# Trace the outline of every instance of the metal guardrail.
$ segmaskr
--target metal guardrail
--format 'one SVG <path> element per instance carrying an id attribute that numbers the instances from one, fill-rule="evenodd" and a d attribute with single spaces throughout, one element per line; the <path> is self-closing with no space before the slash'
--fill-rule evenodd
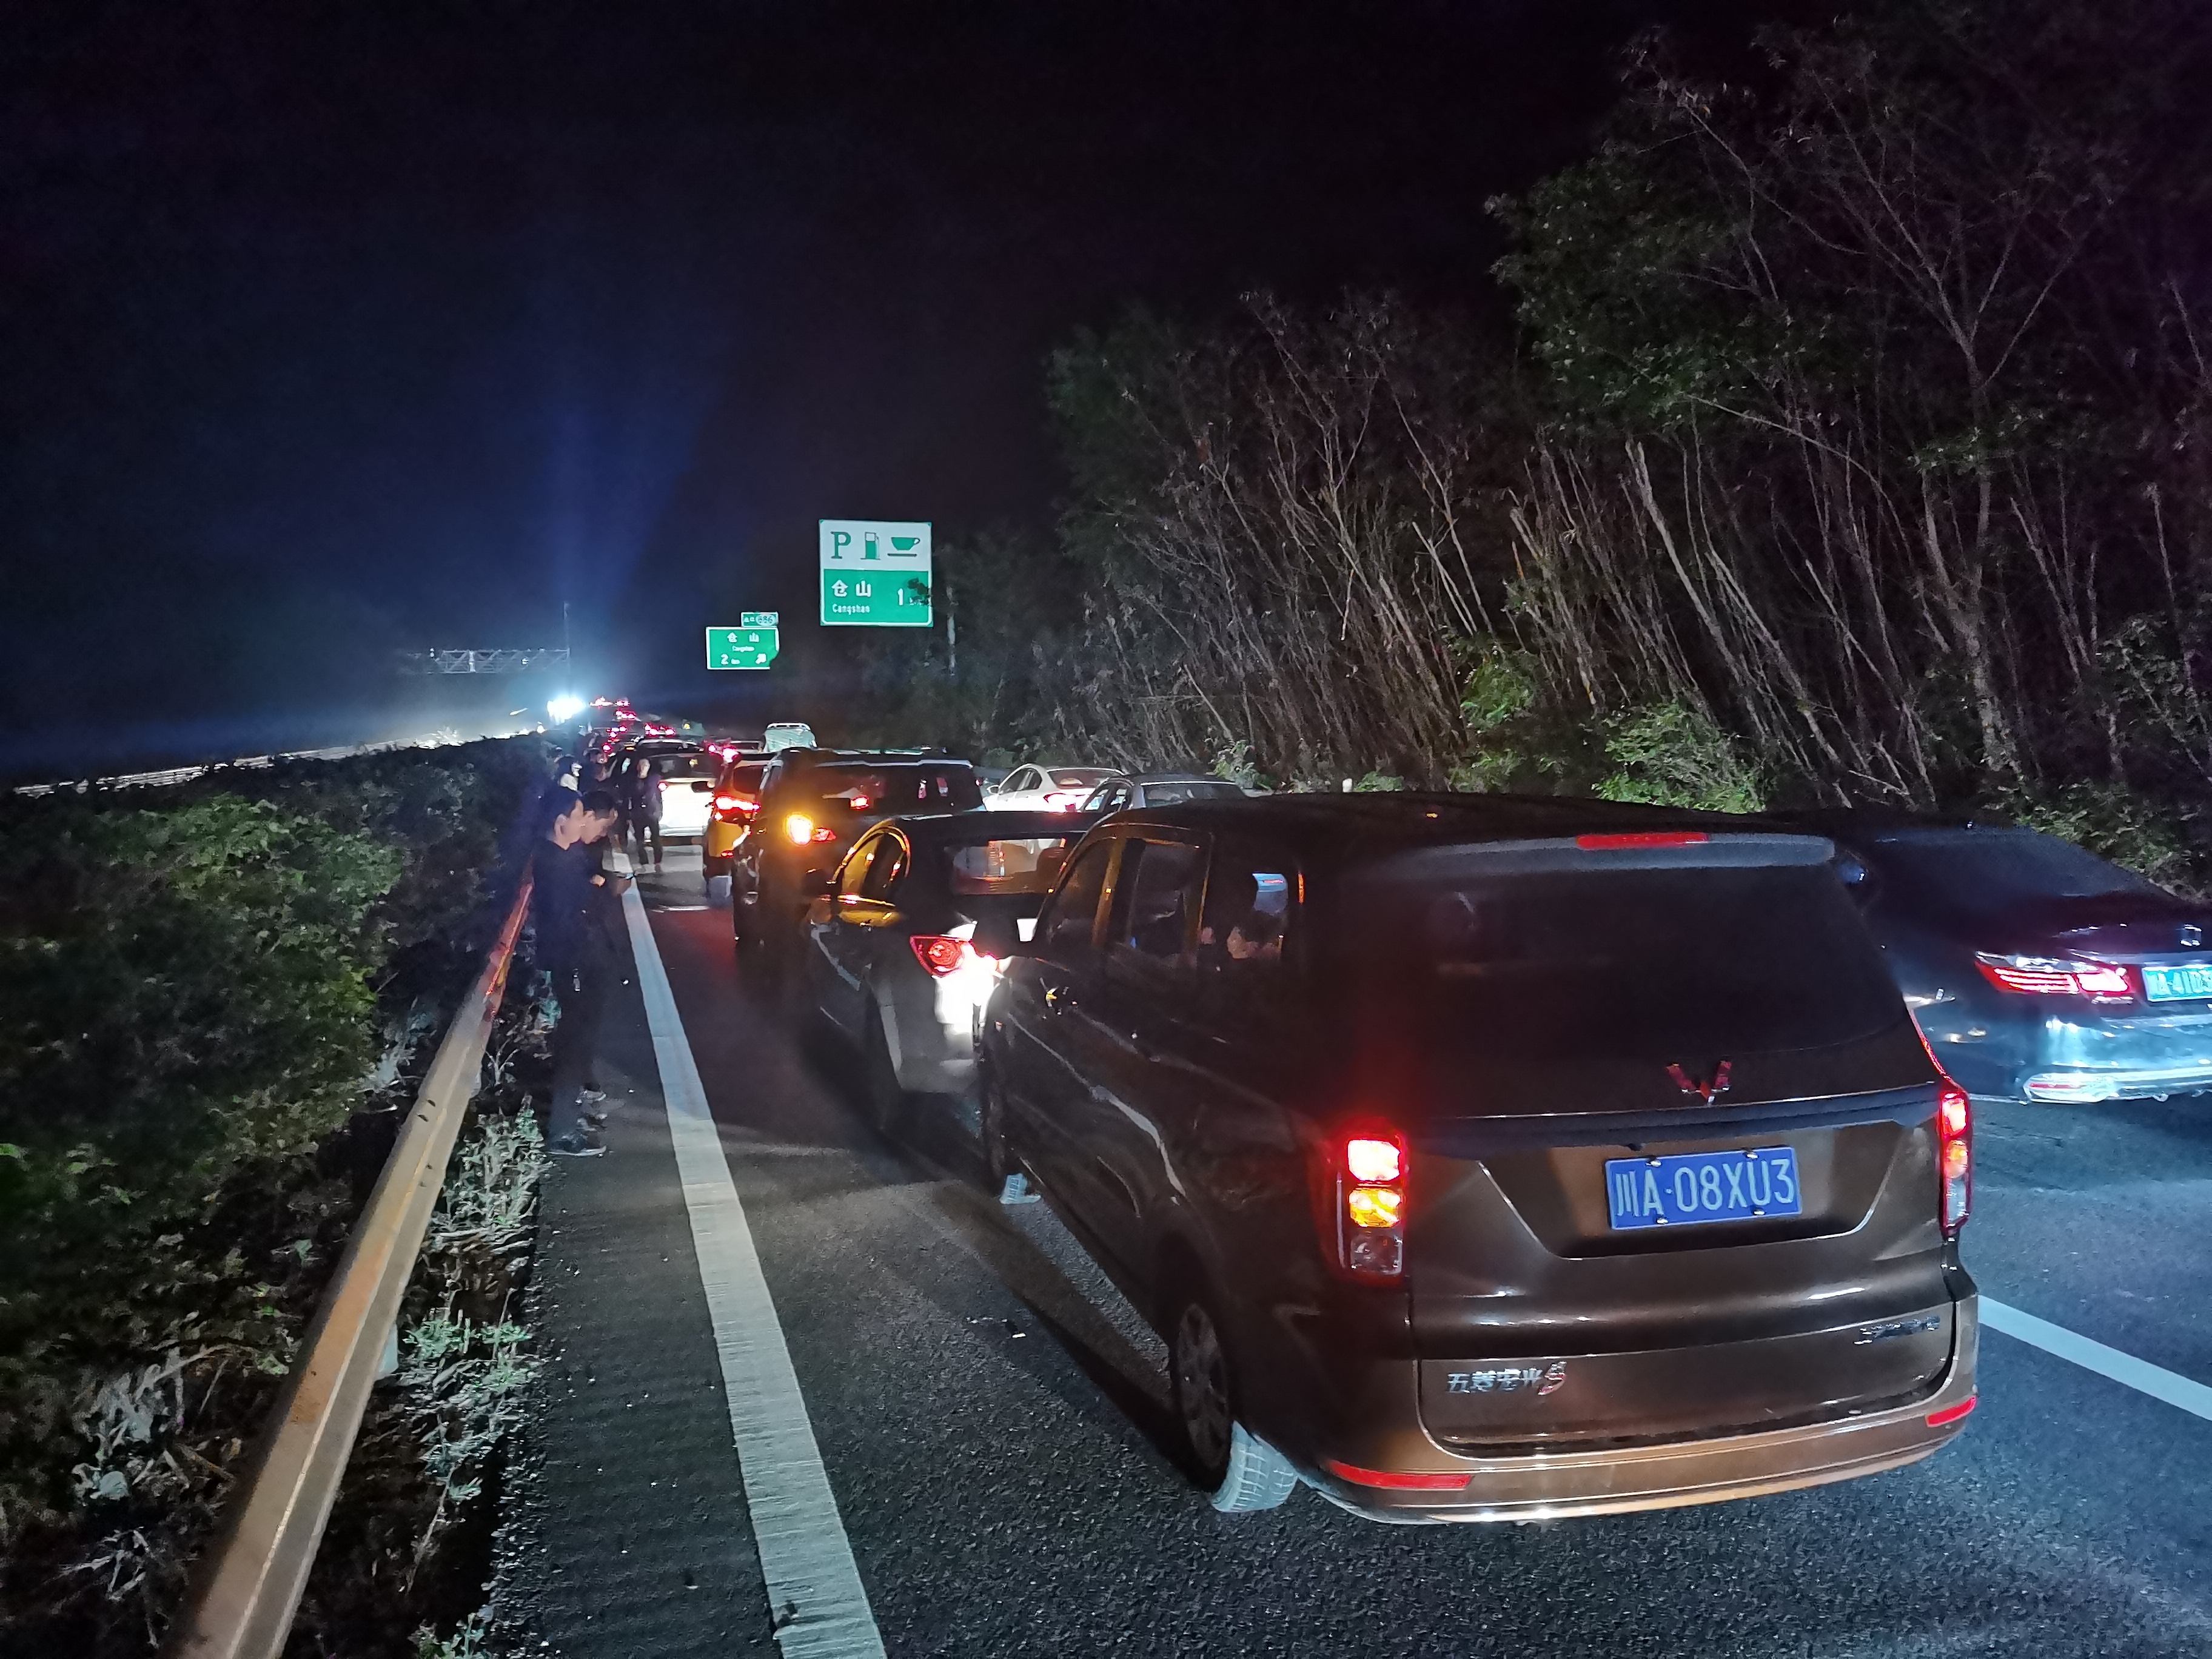
<path id="1" fill-rule="evenodd" d="M 292 1372 L 272 1409 L 252 1462 L 234 1489 L 224 1528 L 201 1568 L 194 1602 L 168 1649 L 178 1659 L 275 1659 L 286 1640 L 427 1230 L 501 1005 L 532 889 L 527 873 L 469 999 L 457 1011 L 349 1243 Z"/>

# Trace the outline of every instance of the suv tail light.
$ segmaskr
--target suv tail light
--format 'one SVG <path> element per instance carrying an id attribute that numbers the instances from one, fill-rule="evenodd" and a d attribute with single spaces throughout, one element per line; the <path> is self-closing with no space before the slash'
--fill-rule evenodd
<path id="1" fill-rule="evenodd" d="M 1976 963 L 1984 977 L 2000 990 L 2028 994 L 2083 995 L 2096 1002 L 2132 1001 L 2134 994 L 2129 969 L 2123 965 L 2093 961 L 1976 953 Z"/>
<path id="2" fill-rule="evenodd" d="M 737 823 L 740 818 L 758 812 L 758 802 L 747 797 L 727 793 L 720 793 L 714 797 L 712 809 L 714 817 L 720 823 Z"/>
<path id="3" fill-rule="evenodd" d="M 835 842 L 837 837 L 837 831 L 830 826 L 815 824 L 812 820 L 800 813 L 792 813 L 786 818 L 785 830 L 790 841 L 799 846 Z"/>
<path id="4" fill-rule="evenodd" d="M 1392 1281 L 1403 1276 L 1407 1164 L 1404 1137 L 1390 1126 L 1370 1121 L 1341 1131 L 1328 1147 L 1329 1169 L 1325 1194 L 1338 1268 L 1351 1277 L 1367 1281 Z"/>

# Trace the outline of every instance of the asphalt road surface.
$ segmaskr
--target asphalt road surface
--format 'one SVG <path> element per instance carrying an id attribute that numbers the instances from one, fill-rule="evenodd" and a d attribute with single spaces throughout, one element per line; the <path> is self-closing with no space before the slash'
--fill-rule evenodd
<path id="1" fill-rule="evenodd" d="M 799 1052 L 785 1023 L 738 988 L 726 909 L 703 908 L 695 854 L 639 887 L 743 1212 L 882 1652 L 896 1655 L 1723 1656 L 2212 1656 L 2212 1422 L 2008 1335 L 1984 1332 L 1981 1406 L 1962 1439 L 1928 1462 L 1864 1480 L 1749 1502 L 1534 1526 L 1388 1527 L 1361 1521 L 1302 1491 L 1278 1511 L 1216 1516 L 1177 1466 L 1158 1345 L 1042 1206 L 1003 1208 L 982 1188 L 971 1128 L 949 1104 L 918 1111 L 890 1139 L 865 1126 L 849 1066 Z M 690 1218 L 703 1185 L 680 1178 L 644 1002 L 634 981 L 611 1012 L 603 1074 L 614 1105 L 606 1158 L 558 1164 L 543 1211 L 537 1292 L 547 1368 L 531 1442 L 509 1476 L 496 1605 L 538 1650 L 584 1656 L 776 1652 L 862 1653 L 817 1627 L 805 1597 L 769 1585 L 756 1526 L 782 1537 L 781 1465 L 733 1446 L 729 1342 L 718 1343 L 706 1289 L 727 1279 Z M 2212 1242 L 2212 1101 L 2090 1108 L 1984 1107 L 1967 1261 L 1988 1296 L 2199 1382 L 2212 1382 L 2212 1325 L 2202 1285 Z"/>

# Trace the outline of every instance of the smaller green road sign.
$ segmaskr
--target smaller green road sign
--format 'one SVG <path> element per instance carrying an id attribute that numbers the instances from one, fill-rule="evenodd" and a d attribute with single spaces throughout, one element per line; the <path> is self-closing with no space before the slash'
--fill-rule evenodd
<path id="1" fill-rule="evenodd" d="M 744 629 L 776 629 L 780 624 L 780 613 L 770 611 L 748 611 L 741 613 L 739 626 Z"/>
<path id="2" fill-rule="evenodd" d="M 706 629 L 707 666 L 711 670 L 769 669 L 780 648 L 779 630 L 774 626 L 744 626 L 738 627 L 710 627 Z"/>

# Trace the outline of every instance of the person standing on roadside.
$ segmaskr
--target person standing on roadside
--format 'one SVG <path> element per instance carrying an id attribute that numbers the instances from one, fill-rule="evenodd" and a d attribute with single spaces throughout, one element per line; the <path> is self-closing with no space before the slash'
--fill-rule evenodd
<path id="1" fill-rule="evenodd" d="M 647 840 L 652 845 L 652 866 L 658 871 L 661 866 L 661 791 L 650 759 L 641 755 L 634 760 L 629 777 L 625 813 L 635 848 L 635 858 L 638 867 L 644 868 Z"/>
<path id="2" fill-rule="evenodd" d="M 593 1133 L 605 1115 L 591 1109 L 599 1097 L 592 1076 L 599 1033 L 615 970 L 613 949 L 602 921 L 599 888 L 605 881 L 596 844 L 609 833 L 619 815 L 613 799 L 595 790 L 580 797 L 567 795 L 533 857 L 533 903 L 538 965 L 550 972 L 560 1012 L 552 1037 L 553 1087 L 550 1149 L 560 1156 L 592 1157 L 605 1152 Z"/>

